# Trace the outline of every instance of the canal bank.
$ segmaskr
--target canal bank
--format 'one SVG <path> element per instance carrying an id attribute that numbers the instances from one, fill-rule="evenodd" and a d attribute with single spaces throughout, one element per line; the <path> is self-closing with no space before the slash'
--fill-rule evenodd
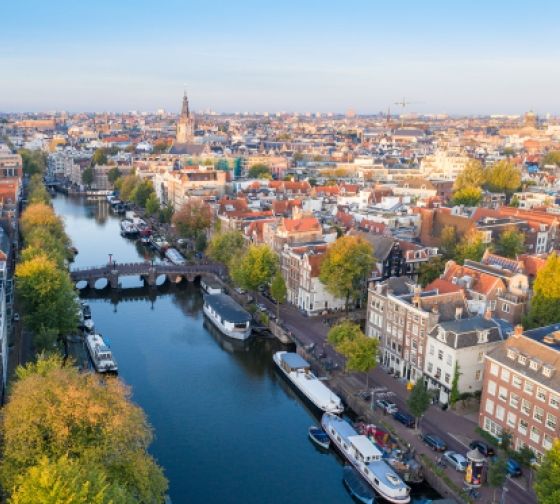
<path id="1" fill-rule="evenodd" d="M 199 287 L 190 283 L 158 287 L 157 297 L 153 290 L 141 288 L 141 281 L 136 278 L 122 279 L 125 287 L 137 287 L 119 292 L 91 291 L 87 297 L 97 329 L 107 338 L 118 362 L 121 377 L 132 389 L 132 397 L 146 412 L 155 432 L 155 439 L 151 451 L 163 467 L 170 482 L 170 496 L 175 504 L 187 502 L 275 503 L 298 502 L 337 503 L 352 502 L 342 484 L 342 460 L 331 452 L 323 454 L 306 438 L 309 425 L 318 423 L 318 417 L 310 411 L 278 373 L 272 362 L 272 353 L 285 347 L 273 338 L 254 338 L 245 343 L 228 340 L 206 323 L 202 314 L 202 297 Z M 120 236 L 118 219 L 109 214 L 106 203 L 74 199 L 58 195 L 53 202 L 56 210 L 65 220 L 67 231 L 79 252 L 74 266 L 83 267 L 106 263 L 110 253 L 116 261 L 133 262 L 151 259 L 151 251 Z"/>

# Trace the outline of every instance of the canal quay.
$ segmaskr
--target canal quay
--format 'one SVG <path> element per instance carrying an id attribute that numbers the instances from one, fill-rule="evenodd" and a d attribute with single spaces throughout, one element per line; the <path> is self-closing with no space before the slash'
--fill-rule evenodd
<path id="1" fill-rule="evenodd" d="M 307 407 L 274 367 L 271 354 L 285 347 L 276 339 L 263 337 L 253 338 L 244 343 L 227 339 L 205 321 L 202 312 L 202 296 L 198 285 L 186 282 L 176 285 L 166 284 L 155 289 L 144 288 L 140 278 L 128 277 L 121 280 L 123 290 L 85 290 L 83 294 L 90 305 L 96 328 L 108 342 L 118 363 L 120 378 L 131 387 L 133 400 L 144 409 L 154 430 L 155 438 L 150 450 L 163 467 L 170 484 L 169 494 L 173 503 L 352 503 L 342 483 L 343 460 L 332 451 L 322 453 L 307 437 L 308 426 L 319 423 L 319 417 Z M 139 243 L 120 236 L 119 217 L 111 215 L 107 202 L 59 195 L 52 200 L 56 211 L 65 220 L 66 230 L 79 252 L 72 267 L 81 268 L 106 265 L 110 259 L 119 263 L 158 260 L 151 251 Z M 413 496 L 434 495 L 430 488 L 413 488 Z"/>

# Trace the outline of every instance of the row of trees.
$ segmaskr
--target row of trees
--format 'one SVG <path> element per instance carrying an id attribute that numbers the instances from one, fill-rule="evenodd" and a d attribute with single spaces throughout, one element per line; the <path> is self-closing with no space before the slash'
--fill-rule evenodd
<path id="1" fill-rule="evenodd" d="M 533 287 L 533 297 L 532 297 L 529 311 L 524 321 L 524 325 L 529 328 L 540 327 L 556 323 L 560 320 L 560 258 L 557 254 L 553 252 L 548 257 L 544 266 L 538 270 Z"/>
<path id="2" fill-rule="evenodd" d="M 37 150 L 21 149 L 17 152 L 21 155 L 23 163 L 23 174 L 31 176 L 37 174 L 43 174 L 45 171 L 47 163 L 47 155 L 43 151 Z"/>
<path id="3" fill-rule="evenodd" d="M 457 205 L 476 206 L 482 201 L 482 188 L 486 189 L 491 192 L 501 193 L 505 193 L 508 200 L 513 193 L 521 187 L 521 170 L 509 159 L 500 161 L 486 168 L 483 167 L 480 161 L 473 159 L 467 163 L 464 169 L 457 178 L 454 185 L 453 204 Z"/>

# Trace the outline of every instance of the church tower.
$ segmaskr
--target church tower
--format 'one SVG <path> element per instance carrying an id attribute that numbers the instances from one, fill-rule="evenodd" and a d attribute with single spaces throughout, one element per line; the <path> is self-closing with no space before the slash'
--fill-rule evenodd
<path id="1" fill-rule="evenodd" d="M 178 123 L 177 122 L 176 139 L 176 143 L 181 144 L 192 143 L 194 136 L 194 129 L 195 123 L 194 116 L 191 116 L 188 98 L 186 92 L 184 94 L 182 108 Z"/>

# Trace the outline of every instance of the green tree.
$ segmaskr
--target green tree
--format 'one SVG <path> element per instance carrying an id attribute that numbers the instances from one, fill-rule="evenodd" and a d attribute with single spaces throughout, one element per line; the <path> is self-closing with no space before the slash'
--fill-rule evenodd
<path id="1" fill-rule="evenodd" d="M 514 228 L 510 229 L 507 229 L 502 232 L 499 237 L 496 244 L 496 253 L 502 256 L 510 258 L 515 258 L 524 251 L 524 242 L 525 236 L 522 232 L 518 231 Z"/>
<path id="2" fill-rule="evenodd" d="M 552 448 L 546 452 L 536 473 L 536 481 L 534 487 L 539 504 L 557 504 L 560 500 L 560 440 L 555 439 Z"/>
<path id="3" fill-rule="evenodd" d="M 487 247 L 483 241 L 482 234 L 475 229 L 473 229 L 465 234 L 457 246 L 455 252 L 457 261 L 463 264 L 466 259 L 469 259 L 475 261 L 480 261 Z"/>
<path id="4" fill-rule="evenodd" d="M 359 325 L 349 320 L 343 320 L 330 329 L 327 336 L 327 340 L 337 351 L 345 344 L 359 338 L 363 335 Z"/>
<path id="5" fill-rule="evenodd" d="M 344 236 L 337 239 L 334 243 L 330 244 L 321 265 L 320 280 L 331 294 L 345 299 L 346 312 L 348 312 L 350 299 L 357 299 L 362 292 L 367 276 L 371 271 L 374 263 L 373 250 L 370 244 L 358 236 Z"/>
<path id="6" fill-rule="evenodd" d="M 553 165 L 560 166 L 560 151 L 549 151 L 543 158 L 541 163 L 541 167 L 543 167 L 547 165 Z"/>
<path id="7" fill-rule="evenodd" d="M 377 362 L 378 344 L 378 340 L 373 338 L 369 338 L 362 333 L 358 337 L 343 344 L 342 349 L 346 359 L 346 370 L 365 373 L 366 379 L 366 389 L 369 389 L 369 371 L 373 370 L 376 366 Z"/>
<path id="8" fill-rule="evenodd" d="M 159 214 L 159 222 L 162 223 L 171 223 L 174 212 L 174 210 L 172 206 L 168 204 L 167 205 L 163 205 L 160 209 Z"/>
<path id="9" fill-rule="evenodd" d="M 120 178 L 122 174 L 119 168 L 115 166 L 108 171 L 107 174 L 108 181 L 113 185 L 114 185 L 116 181 Z"/>
<path id="10" fill-rule="evenodd" d="M 224 158 L 220 158 L 222 159 L 219 159 L 216 165 L 216 169 L 218 170 L 225 171 L 229 171 L 230 168 L 228 160 Z"/>
<path id="11" fill-rule="evenodd" d="M 41 174 L 37 173 L 31 176 L 27 189 L 28 193 L 28 202 L 32 204 L 35 203 L 42 203 L 49 206 L 51 202 L 51 198 L 43 182 L 43 178 Z"/>
<path id="12" fill-rule="evenodd" d="M 452 204 L 455 205 L 478 206 L 482 200 L 482 190 L 478 187 L 465 187 L 458 190 L 453 193 Z"/>
<path id="13" fill-rule="evenodd" d="M 243 235 L 237 231 L 229 231 L 227 232 L 214 234 L 211 239 L 207 251 L 207 255 L 216 261 L 228 265 L 231 263 L 232 258 L 241 254 L 245 245 L 245 241 Z"/>
<path id="14" fill-rule="evenodd" d="M 252 166 L 248 171 L 248 178 L 258 178 L 260 179 L 265 178 L 271 178 L 271 172 L 268 166 L 264 164 L 259 163 Z"/>
<path id="15" fill-rule="evenodd" d="M 489 486 L 493 487 L 493 502 L 496 502 L 496 490 L 504 485 L 507 475 L 506 460 L 500 457 L 496 460 L 491 462 L 488 469 L 487 478 L 487 482 Z"/>
<path id="16" fill-rule="evenodd" d="M 121 495 L 129 495 L 129 499 L 116 502 L 161 503 L 168 485 L 160 468 L 147 452 L 153 434 L 142 410 L 130 401 L 130 391 L 123 382 L 114 377 L 101 378 L 94 374 L 81 373 L 72 364 L 64 365 L 60 357 L 39 356 L 37 363 L 32 363 L 17 372 L 18 380 L 13 383 L 8 402 L 1 417 L 2 457 L 0 464 L 0 478 L 2 487 L 17 494 L 19 484 L 31 468 L 44 469 L 46 457 L 56 468 L 46 472 L 57 478 L 70 471 L 76 478 L 76 491 L 80 492 L 80 482 L 89 474 L 96 480 L 89 485 L 98 485 L 103 472 L 110 490 L 119 488 Z M 73 470 L 68 466 L 74 463 L 80 465 Z M 72 463 L 66 464 L 65 457 Z M 71 476 L 67 483 L 73 482 Z M 38 480 L 31 479 L 30 484 Z"/>
<path id="17" fill-rule="evenodd" d="M 511 200 L 509 204 L 512 207 L 517 208 L 520 206 L 520 202 L 519 198 L 515 195 L 514 195 Z"/>
<path id="18" fill-rule="evenodd" d="M 272 297 L 276 303 L 276 318 L 278 322 L 280 315 L 280 304 L 285 302 L 287 298 L 287 289 L 286 284 L 280 270 L 278 269 L 275 274 L 271 282 L 270 291 Z"/>
<path id="19" fill-rule="evenodd" d="M 146 201 L 145 209 L 148 216 L 150 216 L 158 214 L 160 210 L 160 205 L 159 200 L 155 192 L 152 192 L 148 197 Z"/>
<path id="20" fill-rule="evenodd" d="M 90 187 L 93 183 L 94 179 L 94 169 L 92 166 L 88 166 L 90 167 L 85 168 L 81 175 L 82 182 L 86 187 Z"/>
<path id="21" fill-rule="evenodd" d="M 492 192 L 503 192 L 509 197 L 514 192 L 520 188 L 521 184 L 521 171 L 511 160 L 502 160 L 487 168 L 485 172 L 487 189 Z"/>
<path id="22" fill-rule="evenodd" d="M 455 181 L 454 186 L 454 191 L 458 191 L 469 188 L 480 188 L 485 182 L 485 176 L 483 168 L 480 161 L 473 159 L 468 161 L 466 165 Z"/>
<path id="23" fill-rule="evenodd" d="M 460 371 L 460 366 L 458 362 L 456 362 L 454 370 L 453 378 L 449 398 L 449 402 L 452 407 L 455 405 L 460 398 L 459 383 L 459 379 L 461 374 Z"/>
<path id="24" fill-rule="evenodd" d="M 242 257 L 232 261 L 230 268 L 232 278 L 237 285 L 245 289 L 254 291 L 260 286 L 268 284 L 271 280 L 276 271 L 278 264 L 278 258 L 274 251 L 264 244 L 258 245 L 253 244 L 248 247 Z"/>
<path id="25" fill-rule="evenodd" d="M 441 256 L 436 256 L 428 261 L 421 264 L 418 271 L 418 282 L 424 287 L 432 282 L 441 276 L 444 271 L 445 267 L 445 262 Z"/>
<path id="26" fill-rule="evenodd" d="M 31 176 L 36 174 L 43 175 L 45 171 L 47 162 L 46 154 L 41 151 L 25 149 L 21 149 L 17 152 L 21 155 L 23 164 L 23 173 L 26 175 Z"/>
<path id="27" fill-rule="evenodd" d="M 134 193 L 136 188 L 140 183 L 139 177 L 133 174 L 131 174 L 124 177 L 118 178 L 116 186 L 120 192 L 120 198 L 125 201 L 133 200 Z"/>
<path id="28" fill-rule="evenodd" d="M 144 208 L 149 197 L 154 192 L 153 183 L 149 180 L 145 180 L 138 183 L 131 194 L 131 198 L 137 206 Z"/>
<path id="29" fill-rule="evenodd" d="M 539 327 L 551 324 L 556 323 L 560 320 L 560 257 L 555 253 L 551 253 L 548 257 L 545 264 L 537 273 L 533 288 L 534 295 L 531 301 L 529 312 L 525 322 L 528 327 Z"/>
<path id="30" fill-rule="evenodd" d="M 447 225 L 442 229 L 440 240 L 440 248 L 446 260 L 455 258 L 457 243 L 458 245 L 458 240 L 455 226 Z"/>
<path id="31" fill-rule="evenodd" d="M 411 414 L 416 417 L 416 424 L 419 425 L 421 417 L 426 413 L 431 401 L 431 394 L 426 390 L 426 385 L 423 379 L 419 379 L 415 384 L 406 402 Z"/>
<path id="32" fill-rule="evenodd" d="M 180 236 L 195 238 L 201 233 L 210 228 L 212 220 L 212 212 L 210 206 L 206 203 L 197 199 L 192 199 L 185 203 L 178 212 L 173 215 L 173 224 L 175 225 Z"/>
<path id="33" fill-rule="evenodd" d="M 96 165 L 107 165 L 108 161 L 108 150 L 105 148 L 97 148 L 94 153 L 91 161 L 91 165 L 92 167 Z"/>

